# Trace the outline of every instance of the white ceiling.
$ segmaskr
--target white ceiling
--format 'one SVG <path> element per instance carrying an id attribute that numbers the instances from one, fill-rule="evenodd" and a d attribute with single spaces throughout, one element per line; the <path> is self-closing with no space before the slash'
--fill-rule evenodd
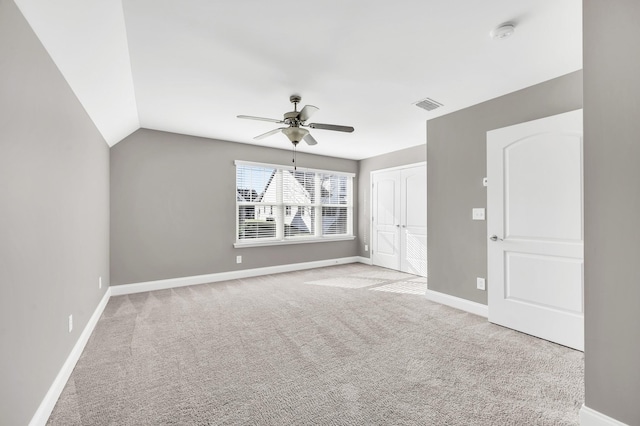
<path id="1" fill-rule="evenodd" d="M 278 126 L 272 123 L 236 119 L 238 114 L 278 118 L 291 109 L 289 94 L 300 93 L 303 103 L 321 108 L 309 121 L 354 126 L 356 130 L 350 134 L 319 130 L 311 131 L 320 144 L 310 147 L 300 143 L 302 151 L 353 159 L 361 159 L 425 143 L 427 120 L 582 68 L 582 0 L 490 0 L 330 1 L 256 0 L 15 0 L 110 146 L 140 127 L 239 142 L 287 148 L 291 145 L 281 133 L 257 142 L 251 138 Z M 516 23 L 516 35 L 504 40 L 491 40 L 489 32 L 504 21 Z M 445 106 L 428 113 L 413 104 L 429 96 Z"/>

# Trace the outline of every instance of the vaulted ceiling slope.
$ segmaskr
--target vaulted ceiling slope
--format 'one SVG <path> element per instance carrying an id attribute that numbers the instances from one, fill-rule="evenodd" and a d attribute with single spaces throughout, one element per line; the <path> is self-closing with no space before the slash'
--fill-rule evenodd
<path id="1" fill-rule="evenodd" d="M 281 119 L 283 113 L 292 110 L 288 95 L 301 94 L 303 104 L 311 104 L 320 108 L 311 121 L 355 126 L 355 132 L 350 134 L 320 130 L 311 130 L 319 145 L 299 147 L 307 152 L 358 160 L 426 142 L 426 120 L 581 69 L 582 65 L 582 0 L 447 0 L 373 1 L 225 0 L 99 0 L 14 0 L 109 144 L 113 145 L 140 127 L 239 142 L 287 148 L 291 145 L 281 133 L 257 142 L 253 137 L 279 126 L 273 123 L 236 119 L 241 114 Z M 488 33 L 506 21 L 517 25 L 514 36 L 494 41 Z M 430 112 L 413 105 L 427 96 L 445 105 Z"/>

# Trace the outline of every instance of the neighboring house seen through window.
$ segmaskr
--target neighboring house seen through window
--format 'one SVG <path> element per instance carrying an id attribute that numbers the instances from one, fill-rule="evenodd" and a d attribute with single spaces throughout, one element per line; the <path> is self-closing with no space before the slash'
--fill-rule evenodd
<path id="1" fill-rule="evenodd" d="M 288 167 L 236 161 L 237 246 L 302 241 L 342 239 L 353 236 L 353 174 L 348 173 L 305 169 L 294 169 Z"/>

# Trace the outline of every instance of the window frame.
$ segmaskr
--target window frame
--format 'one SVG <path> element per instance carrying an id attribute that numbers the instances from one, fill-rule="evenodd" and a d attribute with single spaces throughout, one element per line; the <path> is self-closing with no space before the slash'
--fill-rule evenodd
<path id="1" fill-rule="evenodd" d="M 296 168 L 282 165 L 236 160 L 234 164 L 236 180 L 236 189 L 235 218 L 236 228 L 234 248 L 293 244 L 342 241 L 355 239 L 354 230 L 354 187 L 355 173 L 299 167 Z M 242 201 L 238 199 L 238 169 L 240 167 L 274 168 L 276 174 L 272 180 L 276 186 L 276 202 Z M 276 232 L 274 237 L 240 239 L 240 230 L 241 224 L 240 207 L 254 206 L 254 210 L 264 207 L 272 207 L 275 213 Z M 303 203 L 283 202 L 284 192 L 283 174 L 285 171 L 293 173 L 314 173 L 315 199 L 309 203 Z M 287 210 L 293 211 L 297 208 L 309 208 L 314 210 L 314 224 L 313 235 L 285 235 L 285 219 Z M 320 188 L 322 176 L 326 175 L 346 178 L 346 200 L 345 204 L 323 203 Z M 324 208 L 346 208 L 346 233 L 340 234 L 323 234 L 323 227 L 322 212 Z"/>

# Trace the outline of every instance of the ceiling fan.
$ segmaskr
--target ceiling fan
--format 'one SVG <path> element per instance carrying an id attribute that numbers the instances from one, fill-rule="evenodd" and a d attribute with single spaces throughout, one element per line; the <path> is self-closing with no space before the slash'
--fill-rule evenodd
<path id="1" fill-rule="evenodd" d="M 301 95 L 291 95 L 290 100 L 294 105 L 294 111 L 285 113 L 283 120 L 243 115 L 238 115 L 237 118 L 265 121 L 287 125 L 287 127 L 281 127 L 254 137 L 255 140 L 260 140 L 275 134 L 281 132 L 293 143 L 294 147 L 303 139 L 309 145 L 315 145 L 318 143 L 305 127 L 316 129 L 328 130 L 346 132 L 353 132 L 354 128 L 350 126 L 337 125 L 317 123 L 305 123 L 319 108 L 312 105 L 306 105 L 299 112 L 296 107 L 301 100 Z"/>

